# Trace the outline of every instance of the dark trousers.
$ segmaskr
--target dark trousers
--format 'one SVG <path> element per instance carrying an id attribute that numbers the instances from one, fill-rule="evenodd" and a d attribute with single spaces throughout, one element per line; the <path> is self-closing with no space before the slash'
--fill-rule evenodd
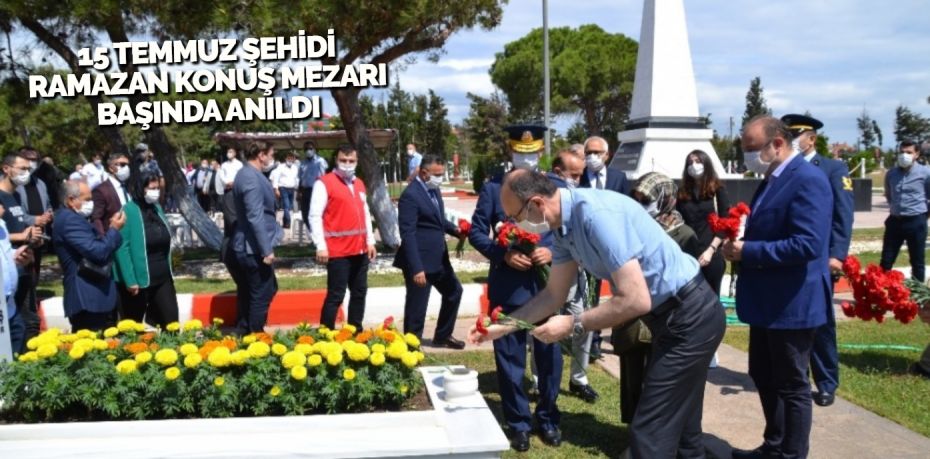
<path id="1" fill-rule="evenodd" d="M 270 305 L 277 291 L 278 286 L 273 267 L 265 264 L 259 255 L 233 251 L 234 259 L 228 262 L 227 267 L 231 271 L 238 271 L 233 277 L 237 282 L 237 307 L 236 332 L 240 334 L 246 334 L 264 331 Z"/>
<path id="2" fill-rule="evenodd" d="M 367 277 L 369 262 L 367 254 L 336 258 L 330 258 L 327 267 L 327 294 L 324 300 L 320 324 L 334 330 L 336 317 L 340 304 L 344 301 L 346 290 L 349 289 L 350 297 L 348 308 L 348 323 L 361 329 L 364 316 L 367 291 Z"/>
<path id="3" fill-rule="evenodd" d="M 24 337 L 25 329 L 21 315 L 17 313 L 12 317 L 8 318 L 9 334 L 11 347 L 10 348 L 12 353 L 22 355 L 27 351 Z M 8 309 L 1 311 L 6 315 Z M 7 298 L 7 301 L 12 301 L 12 298 Z"/>
<path id="4" fill-rule="evenodd" d="M 813 345 L 811 350 L 810 369 L 815 384 L 819 392 L 835 394 L 839 384 L 839 369 L 836 327 L 834 313 L 831 304 L 828 312 L 827 323 L 815 329 Z"/>
<path id="5" fill-rule="evenodd" d="M 922 283 L 925 279 L 925 250 L 928 231 L 926 213 L 913 216 L 901 217 L 889 216 L 885 221 L 885 227 L 880 264 L 883 269 L 888 270 L 892 268 L 901 248 L 902 242 L 906 242 L 912 270 L 912 277 Z"/>
<path id="6" fill-rule="evenodd" d="M 535 360 L 538 376 L 539 396 L 535 412 L 535 417 L 538 427 L 545 430 L 557 428 L 560 422 L 560 413 L 556 405 L 561 379 L 563 360 L 559 343 L 547 344 L 528 336 L 526 331 L 521 330 L 493 341 L 496 371 L 504 418 L 511 432 L 529 432 L 532 427 L 532 418 L 529 408 L 529 402 L 524 386 L 524 380 L 526 369 L 527 339 L 532 340 L 532 355 Z M 505 307 L 505 311 L 516 310 L 517 306 Z"/>
<path id="7" fill-rule="evenodd" d="M 305 224 L 308 230 L 311 231 L 309 222 L 308 217 L 312 191 L 312 187 L 306 188 L 302 187 L 298 189 L 298 204 L 303 224 Z"/>
<path id="8" fill-rule="evenodd" d="M 812 420 L 812 402 L 808 371 L 810 352 L 814 339 L 814 329 L 787 330 L 762 328 L 753 326 L 750 330 L 749 347 L 749 373 L 757 388 L 766 422 L 763 448 L 768 451 L 778 453 L 784 458 L 807 458 Z"/>
<path id="9" fill-rule="evenodd" d="M 723 277 L 726 267 L 726 262 L 724 259 L 720 250 L 714 253 L 709 264 L 701 268 L 701 272 L 712 289 L 719 296 Z"/>
<path id="10" fill-rule="evenodd" d="M 196 193 L 197 201 L 201 208 L 206 212 L 211 211 L 211 198 L 209 194 L 206 194 L 199 190 L 196 190 L 195 193 Z"/>
<path id="11" fill-rule="evenodd" d="M 41 320 L 37 311 L 37 304 L 35 292 L 36 278 L 31 274 L 32 266 L 23 271 L 23 274 L 19 276 L 17 288 L 14 297 L 18 315 L 24 328 L 24 333 L 23 346 L 18 350 L 22 353 L 26 352 L 25 346 L 25 342 L 39 334 Z"/>
<path id="12" fill-rule="evenodd" d="M 140 323 L 144 321 L 149 324 L 164 329 L 169 323 L 179 321 L 177 295 L 173 281 L 169 280 L 160 284 L 140 289 L 136 295 L 131 295 L 121 284 L 119 288 L 121 307 L 121 317 L 134 320 Z"/>
<path id="13" fill-rule="evenodd" d="M 648 366 L 651 348 L 650 344 L 642 344 L 619 355 L 620 361 L 620 395 L 621 421 L 627 424 L 631 424 L 634 418 L 635 411 L 643 392 L 643 384 Z"/>
<path id="14" fill-rule="evenodd" d="M 648 324 L 653 335 L 651 355 L 646 371 L 643 390 L 631 426 L 631 450 L 633 458 L 678 458 L 703 458 L 705 454 L 701 426 L 704 390 L 709 363 L 725 332 L 725 312 L 717 296 L 706 282 L 702 282 L 682 298 L 679 306 L 653 317 Z"/>
<path id="15" fill-rule="evenodd" d="M 289 229 L 291 222 L 291 213 L 294 203 L 294 198 L 295 188 L 286 188 L 282 187 L 279 188 L 281 203 L 281 207 L 283 211 L 283 217 L 282 226 Z"/>
<path id="16" fill-rule="evenodd" d="M 83 310 L 69 317 L 68 318 L 73 332 L 84 329 L 95 331 L 101 331 L 113 326 L 116 324 L 115 310 L 107 312 L 91 312 Z"/>
<path id="17" fill-rule="evenodd" d="M 421 287 L 416 285 L 412 279 L 413 273 L 405 273 L 406 293 L 404 311 L 404 333 L 414 333 L 418 338 L 422 337 L 429 298 L 433 287 L 443 296 L 436 330 L 433 338 L 435 342 L 445 340 L 452 336 L 463 291 L 462 287 L 451 266 L 447 266 L 442 271 L 426 274 L 427 285 Z"/>

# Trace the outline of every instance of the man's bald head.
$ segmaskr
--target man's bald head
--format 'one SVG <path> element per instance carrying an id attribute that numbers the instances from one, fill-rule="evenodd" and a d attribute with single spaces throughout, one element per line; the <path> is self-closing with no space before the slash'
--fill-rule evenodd
<path id="1" fill-rule="evenodd" d="M 553 163 L 553 172 L 566 180 L 570 179 L 574 181 L 576 186 L 584 172 L 585 164 L 584 157 L 578 155 L 570 149 L 559 151 L 557 158 Z"/>

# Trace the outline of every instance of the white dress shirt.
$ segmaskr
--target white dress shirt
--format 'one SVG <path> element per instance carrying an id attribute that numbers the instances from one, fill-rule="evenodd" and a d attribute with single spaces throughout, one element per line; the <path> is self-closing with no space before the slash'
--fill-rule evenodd
<path id="1" fill-rule="evenodd" d="M 230 187 L 233 183 L 235 176 L 243 167 L 243 163 L 237 159 L 233 159 L 223 163 L 221 166 L 219 180 L 225 187 Z"/>
<path id="2" fill-rule="evenodd" d="M 326 244 L 324 235 L 323 216 L 328 200 L 328 194 L 325 185 L 322 180 L 317 180 L 313 187 L 309 212 L 309 216 L 311 231 L 311 238 L 316 246 L 317 250 L 328 250 Z M 367 235 L 367 245 L 372 247 L 375 243 L 373 234 L 372 221 L 368 204 L 363 195 Z M 354 188 L 353 184 L 355 179 L 347 183 L 354 196 Z"/>
<path id="3" fill-rule="evenodd" d="M 590 184 L 591 188 L 597 188 L 598 186 L 597 182 L 600 180 L 600 188 L 602 189 L 606 188 L 607 182 L 607 167 L 606 165 L 598 172 L 594 172 L 588 169 L 588 177 Z"/>
<path id="4" fill-rule="evenodd" d="M 279 172 L 272 181 L 273 186 L 275 189 L 280 188 L 296 188 L 298 185 L 298 176 L 299 166 L 295 163 L 289 166 L 286 162 L 281 164 L 274 170 Z"/>

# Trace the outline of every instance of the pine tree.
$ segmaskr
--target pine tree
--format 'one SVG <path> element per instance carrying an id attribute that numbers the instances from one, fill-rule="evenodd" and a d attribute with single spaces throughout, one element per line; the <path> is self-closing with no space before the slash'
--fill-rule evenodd
<path id="1" fill-rule="evenodd" d="M 895 140 L 899 143 L 904 140 L 909 140 L 917 142 L 930 138 L 930 119 L 925 118 L 902 105 L 896 107 L 895 116 Z"/>
<path id="2" fill-rule="evenodd" d="M 771 115 L 771 111 L 767 106 L 763 92 L 763 88 L 761 84 L 761 78 L 758 76 L 751 80 L 749 89 L 746 95 L 746 105 L 742 121 L 743 126 L 753 118 L 760 115 Z"/>
<path id="3" fill-rule="evenodd" d="M 424 127 L 425 135 L 425 142 L 424 151 L 428 153 L 437 155 L 442 158 L 446 158 L 448 137 L 451 132 L 451 126 L 447 118 L 448 111 L 442 99 L 431 88 L 428 93 L 428 98 L 426 122 Z"/>
<path id="4" fill-rule="evenodd" d="M 860 143 L 863 150 L 868 150 L 874 145 L 876 140 L 875 125 L 873 121 L 868 114 L 867 110 L 863 109 L 862 113 L 857 119 L 857 127 L 860 133 L 858 141 Z"/>

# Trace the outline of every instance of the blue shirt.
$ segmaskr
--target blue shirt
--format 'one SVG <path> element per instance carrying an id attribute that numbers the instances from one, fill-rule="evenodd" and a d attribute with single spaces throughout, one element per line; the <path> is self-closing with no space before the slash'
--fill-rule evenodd
<path id="1" fill-rule="evenodd" d="M 408 176 L 414 173 L 416 169 L 420 166 L 422 158 L 421 154 L 415 151 L 414 154 L 410 156 L 408 163 Z"/>
<path id="2" fill-rule="evenodd" d="M 636 259 L 641 266 L 652 300 L 652 306 L 656 307 L 670 298 L 699 273 L 699 266 L 696 260 L 684 252 L 648 214 L 640 205 L 627 196 L 608 190 L 582 189 L 560 189 L 561 197 L 562 226 L 555 233 L 555 241 L 552 249 L 554 265 L 574 260 L 598 278 L 607 280 L 615 294 L 619 291 L 610 275 L 629 261 Z"/>
<path id="3" fill-rule="evenodd" d="M 314 155 L 313 159 L 305 159 L 300 161 L 300 165 L 298 170 L 299 186 L 302 188 L 312 188 L 318 178 L 326 173 L 326 169 L 328 169 L 328 165 L 327 161 L 318 155 Z"/>
<path id="4" fill-rule="evenodd" d="M 913 216 L 927 213 L 928 209 L 927 201 L 930 196 L 930 167 L 915 163 L 906 171 L 899 167 L 895 167 L 888 171 L 885 178 L 885 192 L 890 208 L 891 216 Z"/>
<path id="5" fill-rule="evenodd" d="M 19 276 L 18 269 L 15 263 L 14 252 L 9 239 L 9 234 L 4 223 L 0 219 L 0 269 L 2 269 L 3 283 L 3 295 L 5 296 L 7 305 L 7 317 L 11 319 L 16 313 L 16 305 L 14 301 L 15 293 L 17 289 Z"/>

